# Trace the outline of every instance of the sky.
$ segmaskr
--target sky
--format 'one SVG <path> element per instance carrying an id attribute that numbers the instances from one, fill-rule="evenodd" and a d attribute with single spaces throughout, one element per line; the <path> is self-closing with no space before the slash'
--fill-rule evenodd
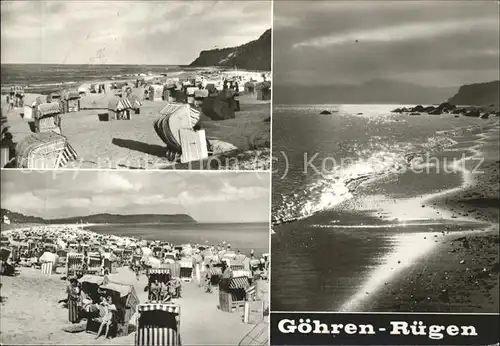
<path id="1" fill-rule="evenodd" d="M 1 63 L 108 64 L 190 64 L 202 50 L 237 46 L 256 39 L 271 27 L 271 2 L 267 1 L 147 1 L 94 1 L 90 0 L 74 1 L 1 1 Z"/>
<path id="2" fill-rule="evenodd" d="M 123 214 L 188 214 L 199 222 L 269 222 L 269 175 L 252 172 L 245 173 L 213 174 L 209 172 L 161 172 L 157 171 L 145 172 L 125 171 L 121 172 L 105 171 L 55 171 L 51 172 L 19 171 L 6 171 L 1 172 L 1 192 L 2 208 L 32 216 L 38 216 L 46 219 L 79 216 L 102 213 Z"/>
<path id="3" fill-rule="evenodd" d="M 339 84 L 361 84 L 367 81 L 381 79 L 408 82 L 421 85 L 447 87 L 499 79 L 499 4 L 495 1 L 345 1 L 330 1 L 304 2 L 283 0 L 274 2 L 273 39 L 274 70 L 273 81 L 277 84 L 314 84 L 318 85 Z"/>

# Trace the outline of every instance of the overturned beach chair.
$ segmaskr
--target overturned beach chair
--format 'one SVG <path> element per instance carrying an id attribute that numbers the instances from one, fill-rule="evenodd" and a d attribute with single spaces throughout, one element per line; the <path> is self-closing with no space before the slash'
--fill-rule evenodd
<path id="1" fill-rule="evenodd" d="M 182 163 L 196 160 L 200 160 L 208 157 L 208 149 L 205 132 L 204 130 L 195 131 L 194 128 L 199 122 L 201 114 L 197 109 L 188 104 L 173 103 L 166 106 L 160 111 L 160 117 L 154 122 L 154 128 L 157 134 L 167 146 L 167 156 L 177 159 L 179 155 Z"/>
<path id="2" fill-rule="evenodd" d="M 69 143 L 66 137 L 54 132 L 44 132 L 40 133 L 35 133 L 25 137 L 16 145 L 16 159 L 18 168 L 39 169 L 57 169 L 63 167 L 69 162 L 77 160 L 78 156 L 76 152 Z"/>
<path id="3" fill-rule="evenodd" d="M 146 303 L 137 306 L 138 317 L 137 320 L 137 329 L 135 341 L 135 345 L 163 345 L 180 346 L 181 344 L 180 331 L 180 306 L 176 304 L 154 304 Z"/>

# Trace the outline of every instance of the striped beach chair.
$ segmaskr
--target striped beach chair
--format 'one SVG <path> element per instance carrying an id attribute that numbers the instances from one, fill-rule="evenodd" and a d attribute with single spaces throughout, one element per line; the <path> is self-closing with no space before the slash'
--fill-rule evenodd
<path id="1" fill-rule="evenodd" d="M 192 281 L 193 267 L 193 263 L 191 258 L 184 258 L 179 261 L 180 267 L 180 276 L 181 280 L 188 282 Z"/>
<path id="2" fill-rule="evenodd" d="M 165 345 L 180 346 L 181 344 L 180 331 L 180 306 L 176 304 L 156 304 L 146 303 L 137 306 L 138 317 L 137 320 L 137 329 L 135 341 L 135 345 Z"/>
<path id="3" fill-rule="evenodd" d="M 43 275 L 50 276 L 55 272 L 54 263 L 52 262 L 43 262 L 41 265 L 41 272 Z"/>
<path id="4" fill-rule="evenodd" d="M 52 169 L 57 169 L 65 166 L 68 162 L 77 160 L 78 156 L 76 152 L 65 137 L 53 131 L 35 133 L 24 137 L 16 146 L 16 159 L 18 168 L 26 168 L 35 169 L 39 168 Z"/>
<path id="5" fill-rule="evenodd" d="M 77 276 L 82 275 L 83 275 L 83 267 L 84 255 L 80 253 L 68 253 L 66 259 L 66 276 L 69 277 L 73 275 Z"/>
<path id="6" fill-rule="evenodd" d="M 92 273 L 101 274 L 103 262 L 103 260 L 100 254 L 89 254 L 88 257 L 87 268 L 87 272 Z"/>
<path id="7" fill-rule="evenodd" d="M 166 268 L 170 270 L 171 276 L 171 278 L 180 278 L 181 276 L 181 266 L 179 262 L 176 262 L 172 263 L 166 263 L 162 264 L 162 268 Z"/>

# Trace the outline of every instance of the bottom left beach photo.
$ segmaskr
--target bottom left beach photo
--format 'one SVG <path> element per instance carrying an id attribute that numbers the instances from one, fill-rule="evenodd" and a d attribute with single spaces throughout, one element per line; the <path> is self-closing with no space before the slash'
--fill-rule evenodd
<path id="1" fill-rule="evenodd" d="M 268 173 L 123 171 L 50 171 L 42 172 L 10 170 L 1 174 L 1 213 L 0 290 L 1 344 L 49 344 L 192 345 L 268 345 L 270 252 L 269 241 L 270 177 Z"/>

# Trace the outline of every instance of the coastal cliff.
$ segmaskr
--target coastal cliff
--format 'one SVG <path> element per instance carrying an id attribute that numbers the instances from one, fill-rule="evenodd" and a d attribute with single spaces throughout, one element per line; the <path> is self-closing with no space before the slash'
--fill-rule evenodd
<path id="1" fill-rule="evenodd" d="M 190 216 L 186 214 L 173 214 L 169 215 L 149 214 L 127 215 L 109 214 L 98 214 L 86 216 L 55 219 L 45 219 L 38 217 L 28 216 L 5 209 L 1 209 L 1 216 L 6 215 L 12 223 L 19 224 L 25 223 L 36 224 L 70 224 L 83 222 L 84 223 L 93 223 L 97 224 L 110 223 L 129 224 L 152 223 L 196 223 L 196 221 Z"/>
<path id="2" fill-rule="evenodd" d="M 455 95 L 448 99 L 448 102 L 455 105 L 468 105 L 485 106 L 489 106 L 493 105 L 498 107 L 500 103 L 499 99 L 500 91 L 500 81 L 500 80 L 483 83 L 478 83 L 466 85 L 461 86 L 458 91 Z"/>
<path id="3" fill-rule="evenodd" d="M 271 29 L 269 29 L 256 40 L 250 42 L 240 46 L 227 48 L 208 50 L 202 51 L 197 59 L 196 59 L 188 66 L 195 67 L 207 67 L 211 66 L 230 67 L 236 67 L 241 69 L 250 70 L 271 71 Z"/>

